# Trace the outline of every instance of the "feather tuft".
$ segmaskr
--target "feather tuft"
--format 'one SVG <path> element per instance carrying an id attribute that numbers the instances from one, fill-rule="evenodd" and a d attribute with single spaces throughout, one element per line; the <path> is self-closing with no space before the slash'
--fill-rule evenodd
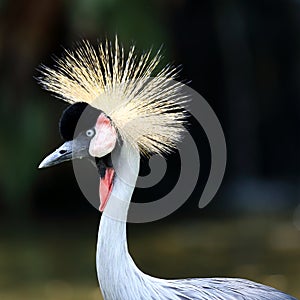
<path id="1" fill-rule="evenodd" d="M 43 87 L 68 103 L 84 102 L 103 111 L 109 116 L 124 141 L 139 149 L 144 154 L 160 154 L 167 153 L 173 150 L 185 130 L 184 125 L 187 113 L 182 105 L 187 101 L 187 97 L 182 92 L 182 83 L 174 81 L 178 73 L 178 69 L 169 65 L 160 70 L 154 78 L 153 74 L 161 59 L 160 50 L 151 59 L 151 50 L 139 56 L 136 53 L 134 44 L 126 55 L 116 36 L 114 45 L 107 41 L 99 44 L 98 48 L 93 47 L 86 39 L 80 43 L 74 51 L 66 50 L 64 56 L 56 61 L 56 65 L 53 69 L 46 66 L 40 67 L 41 76 L 39 80 Z"/>

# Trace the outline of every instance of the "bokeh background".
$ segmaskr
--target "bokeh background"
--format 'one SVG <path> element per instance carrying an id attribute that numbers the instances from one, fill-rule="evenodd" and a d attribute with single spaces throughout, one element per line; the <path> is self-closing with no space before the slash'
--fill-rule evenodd
<path id="1" fill-rule="evenodd" d="M 199 148 L 201 160 L 201 172 L 197 187 L 187 203 L 179 210 L 167 218 L 150 224 L 129 224 L 129 247 L 139 267 L 152 275 L 168 278 L 222 276 L 242 277 L 268 284 L 300 297 L 300 160 L 299 156 L 300 88 L 300 1 L 296 0 L 189 0 L 73 0 L 38 0 L 17 1 L 0 0 L 0 89 L 1 93 L 0 112 L 0 179 L 0 299 L 47 299 L 100 299 L 95 269 L 95 250 L 97 229 L 100 215 L 83 197 L 78 187 L 70 163 L 45 170 L 38 170 L 37 166 L 43 157 L 61 143 L 57 128 L 59 117 L 66 105 L 41 89 L 34 78 L 39 75 L 36 69 L 40 64 L 53 65 L 52 55 L 60 56 L 63 47 L 70 48 L 78 39 L 87 38 L 94 42 L 118 35 L 126 49 L 133 41 L 139 49 L 157 49 L 163 44 L 164 61 L 183 66 L 180 78 L 204 97 L 217 114 L 225 132 L 228 150 L 228 162 L 224 182 L 212 203 L 201 211 L 197 205 L 209 173 L 210 155 L 208 143 L 203 130 L 192 119 L 190 128 Z M 176 180 L 178 169 L 178 153 L 168 157 L 168 175 L 163 184 L 149 191 L 137 190 L 133 200 L 150 201 L 171 189 Z M 143 162 L 143 172 L 147 175 L 147 162 Z"/>

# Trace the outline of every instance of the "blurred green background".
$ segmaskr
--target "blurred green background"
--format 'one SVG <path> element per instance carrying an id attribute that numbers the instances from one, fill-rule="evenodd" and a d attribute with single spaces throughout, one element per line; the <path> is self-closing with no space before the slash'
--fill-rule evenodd
<path id="1" fill-rule="evenodd" d="M 129 224 L 129 245 L 133 256 L 142 270 L 153 275 L 166 278 L 223 276 L 242 277 L 268 284 L 300 297 L 300 179 L 299 137 L 300 105 L 300 2 L 296 0 L 228 0 L 193 1 L 181 0 L 91 0 L 85 1 L 41 0 L 14 1 L 0 0 L 0 89 L 1 93 L 0 112 L 1 127 L 0 164 L 0 299 L 8 300 L 15 299 L 101 299 L 95 269 L 95 252 L 97 229 L 100 215 L 83 197 L 78 187 L 70 163 L 42 171 L 36 169 L 42 158 L 61 143 L 57 128 L 59 117 L 66 105 L 41 89 L 34 78 L 39 75 L 36 69 L 40 64 L 53 65 L 52 56 L 60 56 L 63 47 L 68 48 L 83 37 L 95 42 L 117 34 L 126 49 L 133 41 L 140 50 L 163 47 L 164 61 L 183 66 L 180 78 L 206 98 L 218 116 L 225 132 L 228 150 L 228 164 L 223 184 L 212 203 L 201 211 L 196 206 L 207 179 L 210 163 L 209 147 L 203 130 L 192 120 L 190 128 L 200 150 L 201 172 L 197 187 L 188 202 L 170 217 L 150 224 Z M 151 201 L 153 197 L 169 191 L 177 175 L 171 175 L 165 186 L 151 192 L 140 190 L 135 193 L 135 200 Z M 171 173 L 178 171 L 178 158 L 176 153 L 168 158 Z"/>

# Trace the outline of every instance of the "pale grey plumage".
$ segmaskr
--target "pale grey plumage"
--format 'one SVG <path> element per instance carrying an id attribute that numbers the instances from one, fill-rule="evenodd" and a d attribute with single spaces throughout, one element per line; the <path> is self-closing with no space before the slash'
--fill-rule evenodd
<path id="1" fill-rule="evenodd" d="M 136 180 L 138 174 L 139 164 L 139 153 L 129 146 L 123 145 L 120 150 L 114 163 L 120 167 L 117 173 L 115 180 L 114 187 L 109 203 L 113 209 L 108 208 L 104 212 L 100 223 L 97 248 L 97 270 L 100 287 L 105 300 L 295 300 L 297 299 L 273 288 L 244 279 L 226 278 L 201 278 L 177 280 L 166 280 L 152 277 L 140 271 L 135 264 L 128 251 L 126 232 L 126 217 L 131 198 L 132 193 L 134 189 L 134 184 L 127 184 Z M 130 179 L 121 178 L 117 174 L 126 174 Z M 129 169 L 131 169 L 131 174 L 127 174 Z"/>

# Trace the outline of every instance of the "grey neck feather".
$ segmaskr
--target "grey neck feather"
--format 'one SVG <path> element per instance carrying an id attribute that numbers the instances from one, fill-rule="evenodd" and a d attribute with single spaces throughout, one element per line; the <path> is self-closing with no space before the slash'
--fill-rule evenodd
<path id="1" fill-rule="evenodd" d="M 99 228 L 96 259 L 98 279 L 104 299 L 114 300 L 127 299 L 136 299 L 129 296 L 138 290 L 141 283 L 137 278 L 143 278 L 143 275 L 136 266 L 128 252 L 126 232 L 126 222 L 127 214 L 131 198 L 135 185 L 139 169 L 139 153 L 128 145 L 124 144 L 111 154 L 114 167 L 116 173 L 112 192 L 102 216 Z"/>
<path id="2" fill-rule="evenodd" d="M 184 299 L 189 299 L 179 297 L 175 289 L 170 289 L 171 282 L 149 276 L 140 271 L 135 264 L 128 251 L 126 231 L 126 221 L 128 209 L 139 171 L 139 163 L 140 159 L 138 151 L 127 145 L 124 144 L 112 153 L 112 160 L 114 168 L 116 172 L 113 189 L 105 209 L 101 218 L 98 235 L 96 262 L 98 279 L 100 287 L 104 300 L 124 300 L 159 299 L 163 300 L 167 299 L 171 300 Z M 168 282 L 168 288 L 165 287 Z"/>

